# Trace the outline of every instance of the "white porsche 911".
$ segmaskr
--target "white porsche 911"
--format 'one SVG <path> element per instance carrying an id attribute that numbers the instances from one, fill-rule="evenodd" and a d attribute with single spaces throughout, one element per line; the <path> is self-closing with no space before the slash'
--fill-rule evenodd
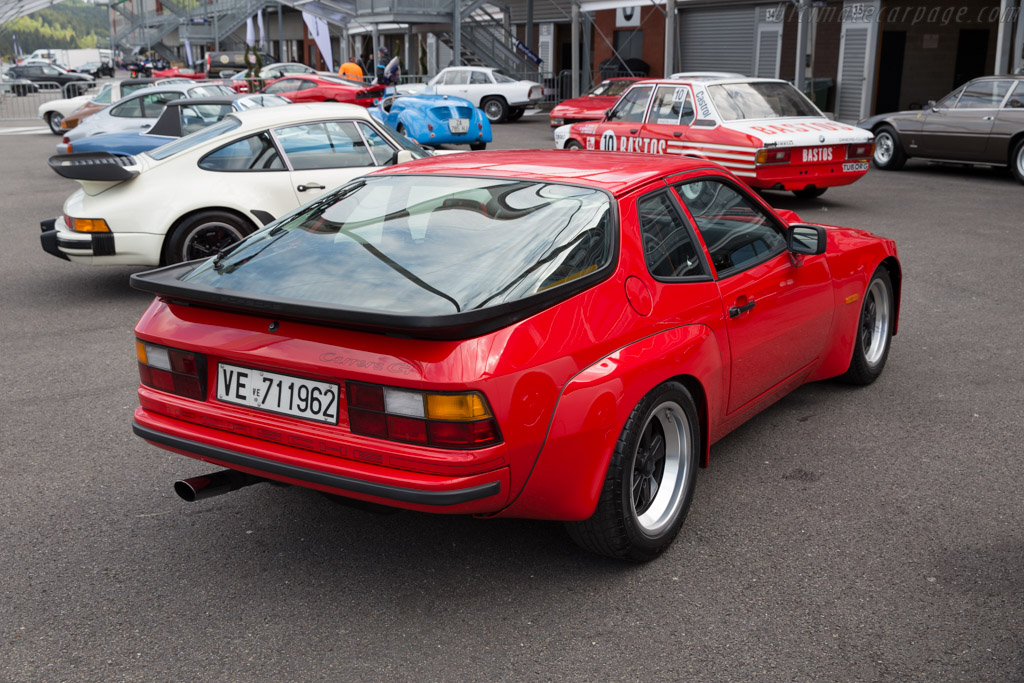
<path id="1" fill-rule="evenodd" d="M 62 217 L 41 221 L 43 250 L 64 260 L 96 265 L 131 265 L 154 266 L 210 257 L 255 230 L 340 185 L 375 168 L 431 155 L 424 149 L 371 118 L 364 107 L 337 103 L 314 103 L 235 112 L 218 123 L 135 157 L 101 152 L 53 156 L 48 162 L 54 171 L 83 185 L 65 201 Z"/>

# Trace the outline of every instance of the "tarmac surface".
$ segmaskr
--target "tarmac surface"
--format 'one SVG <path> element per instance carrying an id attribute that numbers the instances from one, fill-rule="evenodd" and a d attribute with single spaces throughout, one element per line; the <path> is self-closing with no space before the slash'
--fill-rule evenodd
<path id="1" fill-rule="evenodd" d="M 210 471 L 208 465 L 149 446 L 130 432 L 137 376 L 132 329 L 150 299 L 127 285 L 134 268 L 89 268 L 49 257 L 38 245 L 39 220 L 57 215 L 76 184 L 52 173 L 44 164 L 56 141 L 38 121 L 0 123 L 0 571 L 0 681 L 627 681 L 1024 681 L 1024 323 L 1020 291 L 1024 276 L 1024 188 L 1002 171 L 911 163 L 898 174 L 874 170 L 854 185 L 809 201 L 767 192 L 770 201 L 811 221 L 863 227 L 897 240 L 905 270 L 901 320 L 884 375 L 873 386 L 857 389 L 826 381 L 802 387 L 713 447 L 710 468 L 700 471 L 690 515 L 674 545 L 660 559 L 640 567 L 604 560 L 576 548 L 557 523 L 363 512 L 303 489 L 258 486 L 190 505 L 176 498 L 171 482 Z M 546 117 L 496 126 L 494 147 L 551 147 Z"/>

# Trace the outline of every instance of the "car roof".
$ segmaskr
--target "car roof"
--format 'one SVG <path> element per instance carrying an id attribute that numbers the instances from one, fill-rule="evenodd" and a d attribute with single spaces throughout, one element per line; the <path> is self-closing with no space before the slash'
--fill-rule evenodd
<path id="1" fill-rule="evenodd" d="M 241 121 L 243 126 L 255 128 L 276 126 L 285 123 L 300 123 L 304 121 L 315 121 L 336 118 L 351 118 L 368 121 L 372 120 L 366 108 L 358 105 L 344 103 L 324 102 L 293 104 L 286 106 L 256 108 L 243 111 L 236 111 L 232 115 Z"/>
<path id="2" fill-rule="evenodd" d="M 167 103 L 167 107 L 176 106 L 211 104 L 215 105 L 224 104 L 232 104 L 238 100 L 253 96 L 250 94 L 243 93 L 232 96 L 213 96 L 193 98 L 184 98 L 173 100 Z"/>
<path id="3" fill-rule="evenodd" d="M 608 191 L 617 196 L 637 187 L 673 175 L 700 168 L 718 168 L 715 164 L 704 160 L 679 156 L 631 155 L 614 152 L 550 150 L 518 150 L 484 151 L 436 156 L 417 160 L 379 170 L 374 174 L 438 174 L 580 184 Z"/>
<path id="4" fill-rule="evenodd" d="M 783 79 L 750 77 L 739 75 L 732 75 L 724 74 L 720 76 L 713 76 L 706 74 L 699 74 L 701 75 L 651 79 L 644 79 L 644 83 L 672 84 L 687 83 L 699 83 L 706 85 L 732 83 L 753 83 L 757 82 L 780 83 L 789 83 Z"/>

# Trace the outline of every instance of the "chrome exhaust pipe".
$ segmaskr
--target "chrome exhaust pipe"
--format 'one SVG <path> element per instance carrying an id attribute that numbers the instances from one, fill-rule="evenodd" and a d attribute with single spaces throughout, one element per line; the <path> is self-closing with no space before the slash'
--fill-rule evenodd
<path id="1" fill-rule="evenodd" d="M 174 489 L 178 496 L 188 502 L 192 502 L 228 493 L 250 485 L 266 482 L 266 479 L 234 470 L 223 470 L 206 475 L 178 481 L 174 483 Z"/>

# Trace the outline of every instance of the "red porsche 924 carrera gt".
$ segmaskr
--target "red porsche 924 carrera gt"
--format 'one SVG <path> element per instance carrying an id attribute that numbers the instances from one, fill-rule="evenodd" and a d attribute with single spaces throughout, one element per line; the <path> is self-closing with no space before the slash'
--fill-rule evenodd
<path id="1" fill-rule="evenodd" d="M 696 468 L 708 465 L 710 444 L 802 383 L 840 376 L 855 384 L 870 384 L 883 370 L 897 326 L 902 276 L 895 243 L 860 230 L 804 224 L 792 212 L 775 212 L 726 169 L 701 159 L 549 151 L 463 153 L 415 161 L 365 175 L 267 226 L 220 255 L 132 276 L 132 285 L 157 296 L 136 327 L 140 384 L 133 431 L 152 444 L 228 469 L 175 484 L 189 501 L 270 479 L 351 498 L 421 511 L 563 520 L 576 542 L 597 553 L 640 562 L 657 557 L 675 538 L 693 497 Z"/>

